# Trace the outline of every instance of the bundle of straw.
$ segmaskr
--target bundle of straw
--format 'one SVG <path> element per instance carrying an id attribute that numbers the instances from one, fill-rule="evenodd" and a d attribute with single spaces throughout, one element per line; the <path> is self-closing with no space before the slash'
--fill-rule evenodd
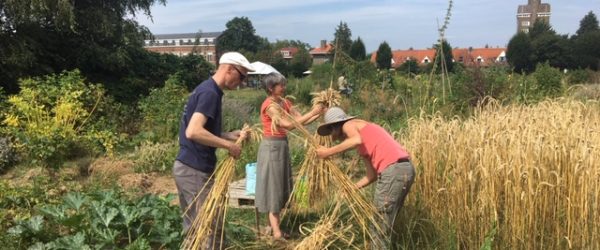
<path id="1" fill-rule="evenodd" d="M 380 238 L 384 231 L 381 224 L 383 220 L 371 203 L 366 200 L 347 175 L 334 165 L 331 159 L 318 159 L 316 156 L 316 149 L 324 142 L 329 145 L 331 144 L 331 137 L 323 138 L 318 135 L 313 136 L 300 124 L 290 119 L 296 128 L 304 137 L 307 141 L 307 154 L 299 172 L 301 176 L 306 176 L 308 183 L 309 192 L 311 195 L 311 205 L 314 198 L 331 198 L 327 196 L 332 194 L 331 190 L 337 190 L 336 194 L 341 195 L 341 201 L 347 205 L 358 227 L 359 232 L 363 235 L 363 241 L 366 248 L 369 241 L 373 243 L 372 247 L 376 249 L 383 247 Z M 312 102 L 319 104 L 336 105 L 332 100 L 326 100 L 328 94 L 331 98 L 331 90 L 326 90 L 323 95 L 323 99 Z M 324 226 L 326 221 L 336 219 L 326 216 L 321 219 Z M 297 180 L 294 190 L 296 189 L 299 182 Z M 295 196 L 291 195 L 289 203 Z"/>
<path id="2" fill-rule="evenodd" d="M 224 236 L 223 228 L 224 221 L 227 210 L 228 198 L 229 200 L 228 191 L 229 183 L 232 181 L 234 174 L 236 159 L 230 156 L 219 165 L 207 183 L 214 178 L 214 184 L 207 197 L 201 207 L 188 232 L 184 241 L 181 246 L 181 249 L 200 249 L 212 243 L 212 248 L 216 248 L 216 240 L 218 236 L 222 244 Z M 260 134 L 245 124 L 242 130 L 250 135 L 250 138 L 254 140 L 260 140 Z M 205 185 L 198 194 L 195 199 L 196 200 L 207 186 Z M 242 145 L 243 141 L 241 137 L 235 144 Z M 213 232 L 214 229 L 220 229 L 220 232 Z M 217 247 L 222 249 L 222 245 Z"/>
<path id="3" fill-rule="evenodd" d="M 307 236 L 293 248 L 296 250 L 311 249 L 326 249 L 336 242 L 343 242 L 346 248 L 351 248 L 354 240 L 354 235 L 351 231 L 353 225 L 344 225 L 340 217 L 341 204 L 339 201 L 334 208 L 321 220 L 311 229 L 306 226 L 301 226 L 300 231 L 302 234 Z M 361 248 L 353 247 L 355 249 L 359 249 Z"/>

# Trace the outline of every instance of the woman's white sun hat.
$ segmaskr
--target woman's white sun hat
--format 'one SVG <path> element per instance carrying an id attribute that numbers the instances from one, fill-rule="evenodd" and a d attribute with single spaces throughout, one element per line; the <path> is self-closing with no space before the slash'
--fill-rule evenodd
<path id="1" fill-rule="evenodd" d="M 356 117 L 357 116 L 348 116 L 341 108 L 337 107 L 330 107 L 326 112 L 324 116 L 324 123 L 320 125 L 317 129 L 317 133 L 322 136 L 326 136 L 331 134 L 332 131 L 331 126 L 338 123 L 347 121 Z"/>

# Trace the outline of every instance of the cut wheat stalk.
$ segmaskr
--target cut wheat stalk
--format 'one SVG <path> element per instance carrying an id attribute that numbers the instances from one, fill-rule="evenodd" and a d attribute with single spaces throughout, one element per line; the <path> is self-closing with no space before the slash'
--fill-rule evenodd
<path id="1" fill-rule="evenodd" d="M 301 125 L 292 118 L 290 120 L 307 141 L 307 154 L 299 172 L 301 177 L 305 175 L 308 182 L 309 194 L 314 195 L 311 199 L 320 198 L 330 198 L 331 193 L 330 190 L 339 190 L 338 194 L 342 197 L 341 202 L 347 205 L 350 211 L 359 231 L 363 236 L 363 241 L 366 248 L 369 241 L 373 244 L 376 249 L 382 247 L 383 242 L 380 241 L 380 235 L 384 235 L 384 230 L 381 224 L 383 220 L 376 210 L 372 203 L 368 202 L 350 179 L 338 167 L 334 165 L 331 159 L 317 159 L 315 151 L 321 144 L 324 141 L 330 144 L 331 138 L 322 138 L 318 135 L 314 136 Z M 327 99 L 326 95 L 331 96 L 331 90 L 322 92 L 325 97 L 321 100 L 312 103 L 323 105 L 333 105 L 332 101 Z M 292 202 L 295 196 L 291 195 L 288 204 Z M 297 189 L 299 183 L 297 180 L 293 192 Z M 283 112 L 278 113 L 285 114 L 291 118 L 290 114 Z M 323 216 L 322 220 L 328 220 L 329 218 Z M 278 106 L 275 106 L 276 109 L 282 109 Z"/>
<path id="2" fill-rule="evenodd" d="M 199 208 L 198 213 L 185 237 L 180 249 L 200 249 L 212 243 L 212 248 L 216 247 L 217 237 L 222 240 L 218 241 L 223 242 L 224 235 L 223 228 L 225 221 L 229 196 L 228 191 L 229 185 L 232 181 L 234 174 L 236 159 L 230 156 L 225 160 L 216 168 L 215 172 L 211 175 L 207 184 L 214 179 L 214 183 L 201 207 Z M 250 134 L 249 138 L 255 140 L 260 140 L 260 134 L 245 124 L 242 130 Z M 205 184 L 195 198 L 194 203 L 207 186 Z M 235 144 L 242 145 L 243 141 L 241 138 Z M 216 229 L 220 229 L 220 232 L 212 232 Z M 222 246 L 217 247 L 222 248 Z"/>

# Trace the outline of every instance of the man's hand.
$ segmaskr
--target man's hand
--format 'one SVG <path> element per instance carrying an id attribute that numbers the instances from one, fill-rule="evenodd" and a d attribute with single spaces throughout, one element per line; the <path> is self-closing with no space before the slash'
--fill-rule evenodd
<path id="1" fill-rule="evenodd" d="M 241 154 L 241 148 L 240 146 L 236 144 L 231 142 L 227 148 L 228 152 L 229 150 L 229 155 L 235 158 L 235 159 L 239 159 L 239 158 Z"/>
<path id="2" fill-rule="evenodd" d="M 316 149 L 316 153 L 318 158 L 323 159 L 327 158 L 329 155 L 328 150 L 329 149 L 324 147 L 320 147 Z"/>

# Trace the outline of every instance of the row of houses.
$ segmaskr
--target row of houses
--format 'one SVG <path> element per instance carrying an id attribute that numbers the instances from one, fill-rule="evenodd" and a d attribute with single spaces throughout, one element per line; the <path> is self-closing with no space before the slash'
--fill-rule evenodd
<path id="1" fill-rule="evenodd" d="M 155 35 L 153 39 L 145 40 L 145 47 L 147 50 L 159 53 L 167 53 L 179 56 L 185 56 L 193 53 L 202 56 L 209 62 L 216 65 L 217 61 L 217 55 L 216 44 L 221 32 L 209 32 L 205 33 L 197 33 L 163 34 Z M 454 48 L 452 52 L 454 61 L 462 63 L 468 66 L 474 65 L 483 66 L 506 62 L 506 48 Z M 435 49 L 410 49 L 406 50 L 396 50 L 392 52 L 392 67 L 395 68 L 410 60 L 415 60 L 418 64 L 423 65 L 433 62 L 435 55 Z M 322 39 L 319 46 L 310 50 L 309 52 L 313 60 L 313 65 L 317 65 L 333 60 L 333 45 Z M 291 60 L 299 50 L 298 48 L 289 47 L 283 48 L 279 51 L 284 59 Z M 377 54 L 372 53 L 370 61 L 375 62 Z"/>
<path id="2" fill-rule="evenodd" d="M 453 48 L 452 51 L 453 62 L 463 63 L 466 66 L 490 66 L 496 64 L 506 64 L 506 48 Z M 398 50 L 392 51 L 392 55 L 391 64 L 393 68 L 397 68 L 407 61 L 415 61 L 420 65 L 426 65 L 433 62 L 436 53 L 436 49 L 423 49 L 419 50 L 410 49 L 406 50 Z M 371 61 L 375 62 L 378 53 L 373 53 L 371 56 Z"/>

